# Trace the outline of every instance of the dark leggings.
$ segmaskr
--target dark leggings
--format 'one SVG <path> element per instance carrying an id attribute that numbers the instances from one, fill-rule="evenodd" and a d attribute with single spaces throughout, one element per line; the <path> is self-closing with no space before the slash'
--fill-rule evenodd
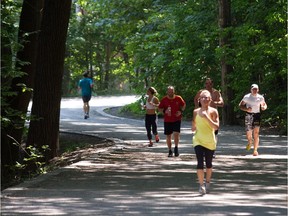
<path id="1" fill-rule="evenodd" d="M 198 145 L 194 147 L 194 149 L 196 154 L 197 160 L 197 169 L 204 169 L 204 159 L 205 157 L 206 167 L 207 168 L 212 168 L 212 162 L 214 151 L 215 150 L 210 150 L 200 145 Z"/>
<path id="2" fill-rule="evenodd" d="M 145 125 L 147 133 L 148 140 L 151 140 L 152 139 L 151 128 L 152 126 L 152 131 L 154 135 L 157 135 L 158 134 L 157 129 L 156 118 L 156 114 L 151 114 L 153 115 L 149 114 L 151 115 L 146 114 L 145 117 Z"/>

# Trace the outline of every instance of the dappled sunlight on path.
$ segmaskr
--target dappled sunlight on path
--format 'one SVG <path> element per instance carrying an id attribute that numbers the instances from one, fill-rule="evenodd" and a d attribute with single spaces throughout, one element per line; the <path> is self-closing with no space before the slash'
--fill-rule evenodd
<path id="1" fill-rule="evenodd" d="M 14 210 L 23 213 L 22 207 L 33 209 L 35 215 L 75 215 L 76 210 L 81 215 L 116 215 L 120 212 L 126 215 L 198 215 L 202 214 L 209 215 L 286 215 L 287 198 L 285 194 L 287 190 L 286 181 L 286 160 L 276 160 L 271 163 L 271 159 L 255 161 L 248 158 L 237 159 L 225 157 L 225 163 L 220 159 L 216 159 L 212 192 L 204 196 L 199 196 L 195 170 L 196 163 L 194 154 L 186 154 L 177 158 L 169 158 L 142 145 L 131 145 L 125 146 L 120 145 L 111 147 L 110 151 L 100 152 L 84 160 L 64 168 L 47 179 L 29 186 L 29 191 L 23 186 L 21 195 L 13 197 L 10 201 L 14 203 Z M 36 192 L 38 198 L 36 202 L 41 208 L 34 209 L 35 202 L 33 197 Z M 65 213 L 61 211 L 65 208 Z"/>
<path id="2" fill-rule="evenodd" d="M 82 114 L 82 103 L 79 99 L 76 106 L 74 99 L 66 101 L 61 107 L 61 131 L 78 133 L 104 137 L 116 143 L 99 149 L 80 161 L 14 187 L 9 188 L 2 193 L 2 215 L 75 215 L 80 216 L 103 215 L 198 215 L 218 216 L 225 215 L 243 215 L 247 216 L 258 215 L 287 215 L 287 137 L 268 135 L 261 135 L 260 140 L 259 157 L 252 156 L 252 151 L 248 152 L 245 149 L 246 141 L 243 127 L 221 127 L 218 138 L 216 157 L 213 163 L 214 169 L 211 193 L 203 196 L 198 193 L 198 188 L 196 170 L 196 158 L 191 144 L 192 136 L 189 122 L 183 122 L 179 147 L 180 157 L 167 158 L 167 149 L 163 132 L 163 122 L 159 119 L 159 126 L 160 142 L 149 149 L 143 120 L 133 120 L 113 117 L 103 113 L 103 109 L 108 106 L 111 100 L 98 98 L 93 101 L 90 119 L 84 120 Z M 115 97 L 112 104 L 119 104 Z"/>

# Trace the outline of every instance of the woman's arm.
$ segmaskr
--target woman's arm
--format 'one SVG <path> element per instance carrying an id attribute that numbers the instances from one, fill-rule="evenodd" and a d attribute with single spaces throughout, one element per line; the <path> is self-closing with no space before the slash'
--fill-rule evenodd
<path id="1" fill-rule="evenodd" d="M 192 123 L 191 127 L 192 133 L 195 133 L 196 131 L 196 124 L 195 120 L 197 113 L 196 109 L 194 109 L 193 112 Z"/>
<path id="2" fill-rule="evenodd" d="M 210 106 L 209 111 L 205 111 L 202 113 L 204 118 L 205 118 L 209 121 L 208 122 L 210 125 L 214 130 L 218 130 L 219 126 L 219 115 L 217 109 L 211 107 Z"/>

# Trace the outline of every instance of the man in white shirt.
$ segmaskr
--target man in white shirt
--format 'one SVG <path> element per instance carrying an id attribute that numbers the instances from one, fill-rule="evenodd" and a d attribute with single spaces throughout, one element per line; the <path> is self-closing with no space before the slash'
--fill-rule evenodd
<path id="1" fill-rule="evenodd" d="M 258 95 L 259 89 L 259 88 L 257 84 L 252 84 L 251 89 L 251 93 L 245 95 L 239 104 L 240 109 L 246 112 L 245 121 L 246 136 L 248 141 L 246 148 L 249 151 L 253 142 L 253 136 L 254 138 L 254 147 L 253 156 L 258 156 L 259 136 L 261 116 L 260 110 L 261 111 L 262 110 L 263 111 L 267 109 L 267 105 L 263 96 L 259 94 Z"/>

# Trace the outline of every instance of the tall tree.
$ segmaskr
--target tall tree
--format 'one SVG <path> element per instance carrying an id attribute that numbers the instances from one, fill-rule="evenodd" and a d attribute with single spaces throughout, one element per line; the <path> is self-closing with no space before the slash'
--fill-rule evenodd
<path id="1" fill-rule="evenodd" d="M 7 135 L 9 134 L 9 129 L 12 125 L 12 124 L 9 118 L 11 117 L 13 111 L 10 108 L 9 99 L 8 99 L 11 95 L 15 95 L 11 90 L 11 81 L 14 77 L 15 73 L 13 73 L 13 44 L 12 46 L 13 37 L 10 35 L 16 32 L 15 25 L 15 16 L 9 16 L 15 7 L 11 2 L 6 2 L 1 2 L 1 17 L 2 15 L 1 24 L 1 176 L 5 176 L 5 165 L 9 165 L 14 164 L 17 156 L 18 147 L 14 145 L 10 145 L 10 140 Z"/>
<path id="2" fill-rule="evenodd" d="M 24 0 L 23 2 L 18 31 L 18 42 L 24 47 L 18 51 L 17 58 L 16 69 L 21 71 L 22 76 L 17 76 L 11 80 L 11 91 L 16 93 L 15 96 L 9 97 L 8 101 L 10 108 L 18 112 L 18 115 L 14 115 L 10 120 L 14 123 L 9 128 L 9 129 L 4 132 L 2 142 L 2 162 L 5 164 L 14 164 L 18 160 L 19 152 L 19 146 L 14 144 L 15 140 L 20 144 L 23 134 L 24 120 L 23 116 L 26 116 L 28 105 L 31 98 L 31 91 L 24 89 L 33 88 L 33 81 L 35 72 L 38 31 L 40 27 L 41 18 L 41 10 L 43 6 L 43 1 L 35 0 Z M 13 140 L 6 135 L 13 137 Z"/>
<path id="3" fill-rule="evenodd" d="M 221 82 L 223 94 L 223 98 L 225 103 L 224 107 L 224 111 L 222 113 L 222 121 L 224 125 L 229 124 L 233 124 L 234 122 L 234 109 L 233 105 L 229 102 L 233 100 L 233 91 L 231 87 L 230 85 L 229 87 L 229 81 L 230 77 L 229 76 L 233 71 L 233 67 L 227 62 L 227 58 L 228 52 L 226 51 L 227 47 L 231 47 L 230 41 L 231 37 L 230 31 L 228 30 L 231 25 L 231 1 L 229 0 L 219 0 L 219 24 L 221 31 L 220 29 L 221 34 L 220 35 L 219 44 L 223 51 L 223 55 L 221 57 Z"/>
<path id="4" fill-rule="evenodd" d="M 36 72 L 33 99 L 31 114 L 39 119 L 31 120 L 28 135 L 27 144 L 39 147 L 46 145 L 50 146 L 50 151 L 46 155 L 46 161 L 57 155 L 57 151 L 59 130 L 60 108 L 62 80 L 64 67 L 65 45 L 69 20 L 71 7 L 71 0 L 45 0 L 44 5 L 43 16 L 39 38 L 39 42 Z"/>

